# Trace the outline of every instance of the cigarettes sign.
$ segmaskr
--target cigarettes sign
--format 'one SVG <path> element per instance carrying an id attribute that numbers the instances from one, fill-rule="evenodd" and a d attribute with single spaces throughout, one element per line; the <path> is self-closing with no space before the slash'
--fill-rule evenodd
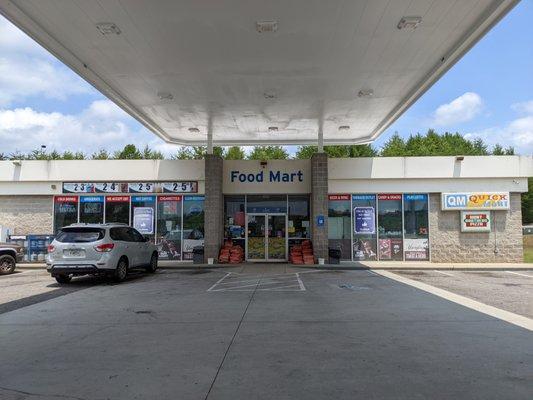
<path id="1" fill-rule="evenodd" d="M 491 218 L 490 211 L 485 212 L 465 211 L 461 211 L 461 232 L 491 232 Z"/>
<path id="2" fill-rule="evenodd" d="M 510 207 L 510 197 L 509 192 L 471 192 L 467 193 L 442 193 L 441 204 L 443 210 L 508 210 Z"/>

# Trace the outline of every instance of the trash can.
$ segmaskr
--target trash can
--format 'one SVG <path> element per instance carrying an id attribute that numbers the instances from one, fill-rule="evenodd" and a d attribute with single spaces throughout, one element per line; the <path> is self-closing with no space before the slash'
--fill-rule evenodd
<path id="1" fill-rule="evenodd" d="M 196 264 L 200 264 L 204 263 L 204 247 L 202 246 L 195 246 L 193 249 L 193 263 Z"/>
<path id="2" fill-rule="evenodd" d="M 341 254 L 341 250 L 339 249 L 333 248 L 329 248 L 328 250 L 329 260 L 329 264 L 339 264 L 340 262 Z"/>

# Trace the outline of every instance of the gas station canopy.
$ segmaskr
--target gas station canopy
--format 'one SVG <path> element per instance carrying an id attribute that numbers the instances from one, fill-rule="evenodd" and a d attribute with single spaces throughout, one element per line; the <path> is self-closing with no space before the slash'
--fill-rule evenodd
<path id="1" fill-rule="evenodd" d="M 325 144 L 354 144 L 372 142 L 516 4 L 517 0 L 215 0 L 208 1 L 190 0 L 112 0 L 0 0 L 0 12 L 126 111 L 167 142 L 194 145 L 206 144 L 209 133 L 215 145 L 280 144 L 316 144 L 320 132 Z"/>

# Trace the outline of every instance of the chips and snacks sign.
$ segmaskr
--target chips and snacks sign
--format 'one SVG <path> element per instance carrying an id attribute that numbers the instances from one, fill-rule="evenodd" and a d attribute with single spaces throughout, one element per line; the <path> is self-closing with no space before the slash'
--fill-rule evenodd
<path id="1" fill-rule="evenodd" d="M 509 192 L 468 192 L 464 193 L 442 193 L 441 202 L 442 210 L 508 210 L 510 207 L 510 196 Z"/>

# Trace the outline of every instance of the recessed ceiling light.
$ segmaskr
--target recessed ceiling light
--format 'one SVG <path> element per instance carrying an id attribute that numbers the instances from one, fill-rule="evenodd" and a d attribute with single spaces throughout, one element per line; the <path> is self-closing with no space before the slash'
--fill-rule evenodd
<path id="1" fill-rule="evenodd" d="M 98 23 L 97 22 L 96 27 L 101 34 L 104 35 L 109 35 L 113 34 L 120 35 L 121 31 L 116 24 L 107 22 L 101 22 L 103 23 Z"/>
<path id="2" fill-rule="evenodd" d="M 265 91 L 263 95 L 265 99 L 272 100 L 277 98 L 276 92 L 274 91 Z"/>
<path id="3" fill-rule="evenodd" d="M 158 96 L 160 100 L 171 100 L 173 99 L 173 95 L 171 93 L 167 92 L 158 92 L 157 95 Z"/>
<path id="4" fill-rule="evenodd" d="M 195 127 L 190 127 L 192 128 L 188 128 L 188 131 L 192 133 L 199 133 L 200 131 L 199 129 Z"/>
<path id="5" fill-rule="evenodd" d="M 363 89 L 358 92 L 358 97 L 372 97 L 374 93 L 372 89 Z"/>
<path id="6" fill-rule="evenodd" d="M 350 126 L 348 125 L 343 125 L 338 127 L 339 131 L 346 131 L 350 130 Z"/>
<path id="7" fill-rule="evenodd" d="M 259 33 L 272 33 L 277 31 L 278 27 L 278 22 L 274 20 L 270 20 L 266 21 L 257 21 L 256 24 L 256 31 Z"/>
<path id="8" fill-rule="evenodd" d="M 422 17 L 418 16 L 408 16 L 406 17 L 402 17 L 397 26 L 398 30 L 402 30 L 404 29 L 414 31 L 420 24 L 422 20 Z"/>
<path id="9" fill-rule="evenodd" d="M 271 132 L 276 132 L 278 131 L 278 127 L 276 126 L 271 126 L 267 128 L 269 129 L 268 130 Z"/>

